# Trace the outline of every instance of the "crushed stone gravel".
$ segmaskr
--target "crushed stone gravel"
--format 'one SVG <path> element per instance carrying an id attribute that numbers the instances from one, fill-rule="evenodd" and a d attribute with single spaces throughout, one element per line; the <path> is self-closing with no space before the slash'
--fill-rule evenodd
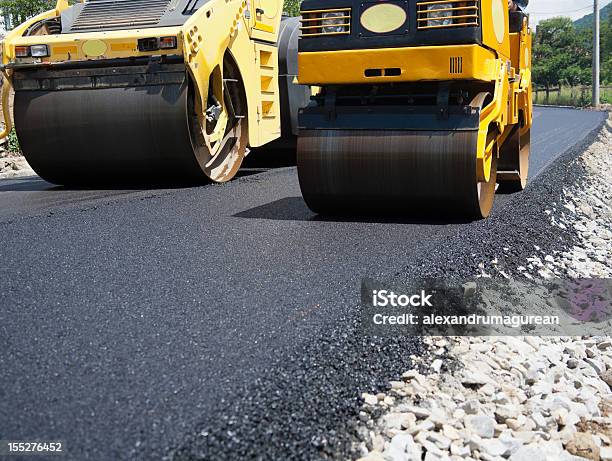
<path id="1" fill-rule="evenodd" d="M 358 432 L 353 445 L 353 457 L 361 461 L 466 460 L 555 461 L 612 460 L 612 343 L 609 337 L 502 337 L 480 338 L 433 337 L 425 340 L 429 348 L 424 357 L 414 359 L 429 369 L 422 374 L 414 370 L 404 373 L 401 380 L 390 381 L 387 394 L 363 393 Z M 612 117 L 607 122 L 542 176 L 518 198 L 509 204 L 523 219 L 517 222 L 511 212 L 495 213 L 489 220 L 461 230 L 449 244 L 460 249 L 451 256 L 436 252 L 422 267 L 407 269 L 401 277 L 408 278 L 425 272 L 434 277 L 496 277 L 538 280 L 587 277 L 604 278 L 612 276 Z M 436 362 L 436 355 L 447 357 L 441 365 Z"/>
<path id="2" fill-rule="evenodd" d="M 354 444 L 355 454 L 362 461 L 475 460 L 492 461 L 570 461 L 606 459 L 611 449 L 612 413 L 612 396 L 606 375 L 612 368 L 612 344 L 607 338 L 540 338 L 536 337 L 452 338 L 433 337 L 426 340 L 432 349 L 444 349 L 453 364 L 453 372 L 439 373 L 432 369 L 425 375 L 413 370 L 403 374 L 400 382 L 392 382 L 388 393 L 378 395 L 364 394 L 358 440 Z"/>

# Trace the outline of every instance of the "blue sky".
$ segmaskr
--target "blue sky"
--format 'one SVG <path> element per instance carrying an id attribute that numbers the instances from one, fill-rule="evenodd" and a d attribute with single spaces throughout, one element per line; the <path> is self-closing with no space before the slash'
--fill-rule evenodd
<path id="1" fill-rule="evenodd" d="M 556 16 L 568 16 L 573 19 L 577 19 L 591 13 L 593 8 L 593 0 L 531 0 L 527 10 L 530 14 L 532 26 L 537 24 L 541 20 Z M 612 0 L 599 0 L 600 8 L 612 2 Z"/>

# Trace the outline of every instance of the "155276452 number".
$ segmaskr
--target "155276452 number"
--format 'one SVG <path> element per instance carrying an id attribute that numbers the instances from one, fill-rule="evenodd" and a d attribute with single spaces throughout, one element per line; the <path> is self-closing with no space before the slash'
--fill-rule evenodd
<path id="1" fill-rule="evenodd" d="M 61 455 L 64 451 L 64 443 L 61 441 L 19 440 L 2 440 L 0 443 L 0 456 L 21 455 Z"/>

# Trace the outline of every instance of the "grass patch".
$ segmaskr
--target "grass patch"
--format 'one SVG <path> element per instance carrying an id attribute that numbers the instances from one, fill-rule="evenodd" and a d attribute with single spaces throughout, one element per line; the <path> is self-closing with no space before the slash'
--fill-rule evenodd
<path id="1" fill-rule="evenodd" d="M 533 101 L 536 104 L 551 105 L 560 105 L 580 107 L 586 107 L 591 105 L 592 101 L 592 91 L 590 86 L 586 86 L 568 87 L 564 86 L 559 88 L 551 89 L 547 99 L 546 90 L 533 91 Z M 612 87 L 601 87 L 601 104 L 612 104 Z"/>
<path id="2" fill-rule="evenodd" d="M 8 136 L 7 145 L 7 149 L 10 153 L 14 153 L 21 154 L 22 152 L 20 147 L 19 142 L 15 129 L 12 129 Z"/>

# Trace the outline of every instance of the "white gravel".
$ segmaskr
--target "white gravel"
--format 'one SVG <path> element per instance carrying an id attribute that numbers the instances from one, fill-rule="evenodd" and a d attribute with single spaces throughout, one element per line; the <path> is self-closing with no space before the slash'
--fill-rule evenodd
<path id="1" fill-rule="evenodd" d="M 18 177 L 27 176 L 31 176 L 36 174 L 27 162 L 23 156 L 16 156 L 12 157 L 0 157 L 0 179 L 8 179 Z"/>
<path id="2" fill-rule="evenodd" d="M 446 338 L 426 338 L 431 347 L 431 357 L 411 357 L 427 371 L 424 375 L 413 370 L 405 373 L 400 381 L 391 382 L 389 392 L 375 395 L 364 394 L 354 458 L 363 461 L 438 461 L 442 460 L 523 461 L 612 461 L 612 340 L 607 337 L 524 337 Z M 546 254 L 535 245 L 533 255 L 516 268 L 502 265 L 498 258 L 478 264 L 477 277 L 489 277 L 496 271 L 506 278 L 529 279 L 612 277 L 612 118 L 610 118 L 598 138 L 575 162 L 589 174 L 578 184 L 565 186 L 563 203 L 552 204 L 545 217 L 554 226 L 566 229 L 572 227 L 578 232 L 578 241 L 570 250 L 556 254 Z"/>
<path id="3" fill-rule="evenodd" d="M 9 152 L 6 149 L 7 143 L 5 138 L 0 144 L 0 179 L 5 179 L 23 176 L 35 175 L 35 173 L 23 156 L 15 153 Z"/>
<path id="4" fill-rule="evenodd" d="M 362 461 L 476 460 L 491 461 L 578 461 L 582 459 L 611 460 L 612 414 L 612 341 L 605 338 L 544 338 L 532 337 L 446 338 L 428 338 L 435 355 L 448 356 L 455 369 L 451 372 L 421 374 L 416 371 L 405 372 L 401 381 L 391 383 L 391 389 L 387 394 L 363 395 L 362 426 L 359 431 L 362 440 L 355 449 Z"/>
<path id="5" fill-rule="evenodd" d="M 607 128 L 602 131 L 597 141 L 578 160 L 588 173 L 588 179 L 579 187 L 564 188 L 563 212 L 558 220 L 552 219 L 551 224 L 563 228 L 572 226 L 579 234 L 579 243 L 570 250 L 560 255 L 554 262 L 554 266 L 571 277 L 596 277 L 603 278 L 612 277 L 612 115 L 607 122 Z"/>

